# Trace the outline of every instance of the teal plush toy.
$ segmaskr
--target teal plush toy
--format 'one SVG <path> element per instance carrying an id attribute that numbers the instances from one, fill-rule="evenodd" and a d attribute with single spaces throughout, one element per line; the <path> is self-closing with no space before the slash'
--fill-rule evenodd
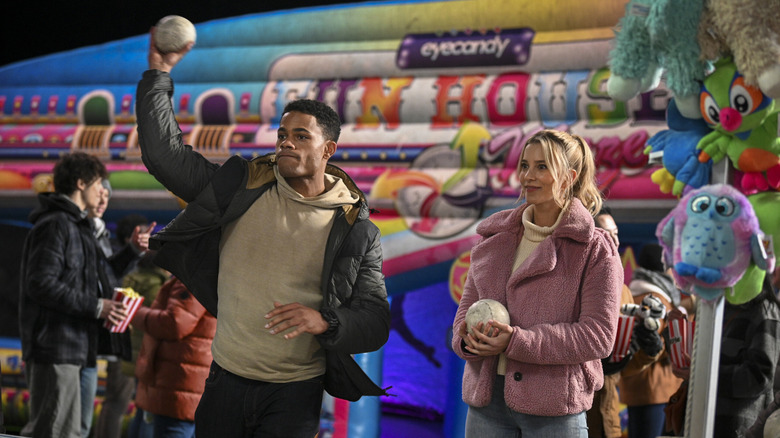
<path id="1" fill-rule="evenodd" d="M 675 1 L 671 0 L 630 0 L 626 6 L 626 13 L 620 21 L 614 48 L 610 53 L 609 63 L 611 75 L 607 83 L 607 92 L 613 99 L 624 101 L 659 85 L 662 70 L 666 70 L 666 83 L 675 95 L 680 112 L 687 118 L 700 118 L 698 100 L 700 85 L 708 68 L 708 63 L 700 59 L 700 51 L 697 39 L 697 32 L 703 9 L 704 0 Z"/>
<path id="2" fill-rule="evenodd" d="M 704 162 L 710 159 L 717 162 L 727 155 L 735 168 L 744 173 L 735 184 L 744 194 L 752 194 L 763 191 L 780 189 L 780 137 L 778 137 L 778 111 L 774 100 L 765 95 L 759 88 L 747 84 L 742 74 L 738 72 L 731 58 L 722 58 L 715 63 L 715 70 L 705 78 L 700 95 L 701 112 L 705 121 L 713 131 L 702 139 L 696 147 L 701 150 L 699 161 Z"/>
<path id="3" fill-rule="evenodd" d="M 774 258 L 769 256 L 763 243 L 763 235 L 753 209 L 747 198 L 732 186 L 725 184 L 705 185 L 686 194 L 678 204 L 657 226 L 656 234 L 663 249 L 665 263 L 673 268 L 673 276 L 677 285 L 684 291 L 693 293 L 706 300 L 713 300 L 722 294 L 726 288 L 734 286 L 744 275 L 751 262 L 761 270 L 770 271 L 774 270 Z"/>

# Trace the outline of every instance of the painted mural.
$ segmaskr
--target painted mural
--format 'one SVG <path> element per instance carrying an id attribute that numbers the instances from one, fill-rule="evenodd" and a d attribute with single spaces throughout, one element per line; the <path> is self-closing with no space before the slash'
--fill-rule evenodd
<path id="1" fill-rule="evenodd" d="M 235 154 L 250 158 L 272 152 L 282 108 L 290 100 L 305 97 L 326 101 L 339 113 L 343 123 L 338 153 L 330 160 L 352 176 L 377 211 L 372 217 L 383 233 L 384 272 L 393 307 L 393 334 L 383 351 L 382 374 L 385 386 L 393 385 L 395 396 L 382 401 L 386 406 L 442 418 L 461 394 L 450 391 L 453 360 L 447 338 L 478 222 L 490 213 L 517 205 L 519 192 L 515 171 L 525 139 L 540 129 L 553 128 L 577 133 L 589 141 L 599 167 L 598 181 L 607 200 L 674 200 L 649 179 L 658 167 L 650 165 L 644 151 L 648 139 L 666 127 L 665 113 L 671 93 L 663 86 L 621 103 L 608 97 L 606 90 L 608 55 L 626 0 L 596 0 L 555 2 L 450 0 L 382 2 L 266 13 L 196 24 L 198 43 L 173 72 L 175 90 L 172 97 L 185 141 L 211 160 L 222 161 Z M 149 218 L 164 224 L 181 206 L 147 172 L 141 161 L 135 126 L 135 86 L 146 66 L 147 35 L 138 36 L 0 67 L 0 197 L 2 218 L 17 224 L 34 204 L 34 193 L 47 188 L 47 176 L 58 156 L 76 149 L 95 154 L 107 163 L 115 193 L 111 208 L 128 209 L 145 203 Z M 629 275 L 633 259 L 630 236 L 623 250 Z M 278 32 L 292 21 L 307 32 Z"/>

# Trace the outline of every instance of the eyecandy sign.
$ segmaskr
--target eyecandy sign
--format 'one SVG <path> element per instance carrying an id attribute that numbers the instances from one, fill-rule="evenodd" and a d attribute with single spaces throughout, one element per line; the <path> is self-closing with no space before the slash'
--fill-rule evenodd
<path id="1" fill-rule="evenodd" d="M 398 49 L 396 57 L 396 65 L 402 69 L 510 65 L 524 65 L 530 57 L 530 48 L 535 32 L 529 28 L 514 29 L 476 32 L 472 31 L 455 32 L 448 34 L 427 33 L 421 34 L 410 34 L 404 37 Z"/>

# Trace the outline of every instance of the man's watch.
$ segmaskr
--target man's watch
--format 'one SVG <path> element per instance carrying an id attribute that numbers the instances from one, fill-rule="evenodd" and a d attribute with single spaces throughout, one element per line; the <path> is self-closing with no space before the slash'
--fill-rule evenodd
<path id="1" fill-rule="evenodd" d="M 338 319 L 335 313 L 332 309 L 323 309 L 321 312 L 322 317 L 328 324 L 328 328 L 321 335 L 327 336 L 333 334 L 337 331 L 340 324 Z"/>

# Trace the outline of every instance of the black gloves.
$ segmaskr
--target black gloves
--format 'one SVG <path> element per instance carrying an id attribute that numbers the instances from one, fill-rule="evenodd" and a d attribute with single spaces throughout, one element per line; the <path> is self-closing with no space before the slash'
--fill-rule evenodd
<path id="1" fill-rule="evenodd" d="M 654 330 L 650 330 L 640 323 L 635 325 L 632 342 L 636 344 L 637 349 L 643 349 L 648 356 L 655 356 L 662 351 L 664 345 L 661 336 Z"/>
<path id="2" fill-rule="evenodd" d="M 601 360 L 604 375 L 609 375 L 617 373 L 621 371 L 626 366 L 633 356 L 633 353 L 629 353 L 621 360 L 617 362 L 610 362 L 611 355 L 608 357 Z"/>

